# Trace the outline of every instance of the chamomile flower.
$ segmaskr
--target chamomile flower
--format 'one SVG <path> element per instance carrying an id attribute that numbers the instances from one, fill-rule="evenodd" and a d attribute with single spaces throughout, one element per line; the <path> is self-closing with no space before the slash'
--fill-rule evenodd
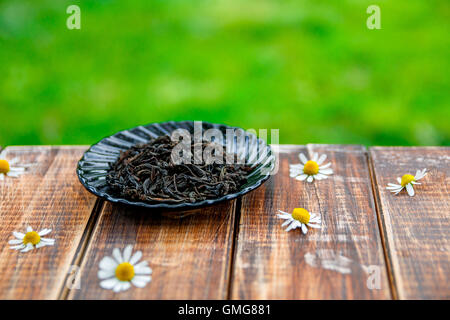
<path id="1" fill-rule="evenodd" d="M 98 275 L 99 279 L 101 279 L 100 286 L 105 289 L 111 289 L 115 292 L 118 292 L 128 290 L 132 284 L 137 287 L 143 288 L 151 279 L 152 270 L 148 265 L 147 261 L 138 262 L 142 256 L 142 251 L 137 251 L 132 255 L 133 246 L 129 245 L 123 250 L 123 256 L 119 248 L 115 248 L 112 253 L 112 257 L 106 256 L 100 261 Z"/>
<path id="2" fill-rule="evenodd" d="M 17 239 L 10 240 L 9 243 L 11 245 L 11 249 L 19 250 L 22 252 L 27 252 L 36 248 L 36 249 L 45 246 L 50 246 L 54 245 L 55 240 L 53 239 L 45 238 L 41 237 L 48 234 L 53 230 L 49 229 L 44 229 L 39 232 L 33 231 L 32 227 L 28 226 L 26 232 L 27 233 L 23 233 L 14 231 L 13 234 Z"/>
<path id="3" fill-rule="evenodd" d="M 278 211 L 282 214 L 277 214 L 278 217 L 286 220 L 282 225 L 283 227 L 287 225 L 286 231 L 292 230 L 296 228 L 301 228 L 302 232 L 306 234 L 308 230 L 307 226 L 313 228 L 321 228 L 321 218 L 319 214 L 313 213 L 308 212 L 305 208 L 295 208 L 292 213 L 293 214 L 279 210 Z"/>
<path id="4" fill-rule="evenodd" d="M 401 177 L 397 177 L 397 181 L 399 184 L 388 183 L 388 187 L 385 188 L 391 191 L 391 192 L 396 194 L 396 195 L 405 188 L 406 188 L 408 195 L 412 197 L 415 193 L 413 186 L 413 185 L 417 185 L 422 184 L 416 181 L 419 180 L 426 176 L 427 173 L 426 168 L 422 170 L 417 170 L 415 176 L 414 176 L 410 174 L 406 174 Z"/>
<path id="5" fill-rule="evenodd" d="M 319 157 L 318 153 L 313 153 L 313 156 L 311 160 L 308 160 L 304 154 L 300 152 L 299 156 L 301 163 L 297 164 L 290 165 L 290 176 L 300 181 L 306 180 L 308 182 L 313 182 L 314 179 L 320 180 L 328 178 L 328 174 L 329 175 L 333 174 L 333 170 L 330 168 L 331 162 L 323 164 L 326 158 L 326 154 L 323 154 Z"/>
<path id="6" fill-rule="evenodd" d="M 17 178 L 18 177 L 25 172 L 25 168 L 23 167 L 15 167 L 14 165 L 18 163 L 19 159 L 15 158 L 9 161 L 5 160 L 1 154 L 0 155 L 0 181 L 4 179 L 5 175 L 6 176 Z"/>

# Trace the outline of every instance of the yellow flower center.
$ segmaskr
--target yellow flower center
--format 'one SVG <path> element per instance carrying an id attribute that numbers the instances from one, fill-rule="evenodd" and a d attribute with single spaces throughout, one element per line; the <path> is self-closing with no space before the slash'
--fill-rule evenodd
<path id="1" fill-rule="evenodd" d="M 401 181 L 401 186 L 404 187 L 408 184 L 413 181 L 415 181 L 415 177 L 414 176 L 409 174 L 406 174 L 402 176 Z"/>
<path id="2" fill-rule="evenodd" d="M 135 274 L 133 265 L 127 262 L 124 262 L 120 264 L 116 267 L 115 274 L 117 278 L 118 279 L 122 281 L 131 281 L 133 278 Z"/>
<path id="3" fill-rule="evenodd" d="M 4 160 L 0 160 L 0 174 L 7 174 L 10 170 L 10 166 L 8 162 L 9 161 Z"/>
<path id="4" fill-rule="evenodd" d="M 34 231 L 31 231 L 26 233 L 23 239 L 23 244 L 28 245 L 26 244 L 30 243 L 33 245 L 35 245 L 39 243 L 41 238 L 40 237 L 38 233 Z"/>
<path id="5" fill-rule="evenodd" d="M 315 161 L 309 160 L 309 162 L 308 160 L 304 166 L 303 171 L 303 172 L 308 175 L 315 175 L 317 174 L 319 170 L 319 166 Z"/>
<path id="6" fill-rule="evenodd" d="M 309 223 L 310 219 L 310 214 L 306 209 L 302 208 L 295 208 L 293 211 L 292 216 L 294 219 L 299 221 L 304 224 L 305 224 Z"/>

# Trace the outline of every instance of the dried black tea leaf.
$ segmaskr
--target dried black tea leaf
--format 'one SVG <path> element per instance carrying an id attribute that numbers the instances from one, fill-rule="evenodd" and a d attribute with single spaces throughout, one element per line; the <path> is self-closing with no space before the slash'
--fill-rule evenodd
<path id="1" fill-rule="evenodd" d="M 202 200 L 219 198 L 228 194 L 238 192 L 241 186 L 246 183 L 246 177 L 252 168 L 241 164 L 226 164 L 225 158 L 236 160 L 235 155 L 226 154 L 226 148 L 220 145 L 220 152 L 224 159 L 223 163 L 211 163 L 202 159 L 197 165 L 194 160 L 190 163 L 175 163 L 172 158 L 172 152 L 177 143 L 171 140 L 169 136 L 161 136 L 145 144 L 139 144 L 122 153 L 116 163 L 112 165 L 105 179 L 114 192 L 130 200 L 137 201 L 146 201 L 150 202 L 159 201 L 179 203 L 188 202 L 197 202 Z M 198 145 L 191 144 L 191 152 L 194 156 L 194 151 L 209 149 L 217 150 L 217 144 L 211 149 L 211 142 L 203 141 L 200 149 Z"/>

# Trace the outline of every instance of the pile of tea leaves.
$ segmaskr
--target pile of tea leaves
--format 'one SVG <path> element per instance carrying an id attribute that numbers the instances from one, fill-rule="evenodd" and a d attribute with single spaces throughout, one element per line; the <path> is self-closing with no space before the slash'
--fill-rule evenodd
<path id="1" fill-rule="evenodd" d="M 113 192 L 130 200 L 151 202 L 158 201 L 181 203 L 186 202 L 194 202 L 221 197 L 228 194 L 237 192 L 246 181 L 246 176 L 252 168 L 239 164 L 214 163 L 208 164 L 203 161 L 199 164 L 189 163 L 175 164 L 171 157 L 172 151 L 177 144 L 171 140 L 169 136 L 161 136 L 145 144 L 137 145 L 122 153 L 116 163 L 112 164 L 106 179 Z M 212 142 L 201 142 L 202 151 Z M 227 155 L 225 147 L 220 146 L 223 150 L 223 156 Z M 191 151 L 194 155 L 194 144 L 191 144 Z M 198 144 L 196 150 L 199 150 Z"/>

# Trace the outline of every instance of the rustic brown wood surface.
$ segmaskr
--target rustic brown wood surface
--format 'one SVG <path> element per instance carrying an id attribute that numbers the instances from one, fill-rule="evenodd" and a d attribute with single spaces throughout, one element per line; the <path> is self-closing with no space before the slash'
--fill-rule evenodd
<path id="1" fill-rule="evenodd" d="M 64 285 L 64 281 L 85 230 L 92 211 L 96 202 L 96 198 L 87 192 L 79 183 L 75 173 L 76 163 L 86 148 L 82 147 L 10 147 L 5 150 L 6 159 L 20 158 L 17 166 L 24 164 L 30 164 L 25 174 L 17 179 L 8 176 L 0 185 L 0 217 L 1 223 L 0 234 L 3 244 L 0 248 L 0 299 L 56 299 Z M 41 248 L 25 253 L 10 249 L 9 240 L 14 239 L 12 232 L 17 231 L 24 233 L 28 225 L 38 231 L 45 228 L 51 228 L 52 232 L 44 237 L 56 239 L 55 245 Z"/>
<path id="2" fill-rule="evenodd" d="M 387 299 L 391 297 L 383 251 L 380 239 L 365 148 L 359 146 L 309 145 L 307 146 L 280 146 L 280 164 L 279 173 L 257 190 L 243 197 L 242 203 L 236 255 L 231 282 L 232 299 Z M 298 152 L 304 153 L 309 159 L 313 152 L 325 153 L 328 157 L 325 163 L 331 161 L 334 174 L 327 179 L 310 183 L 289 178 L 289 164 L 299 163 Z M 311 229 L 304 236 L 298 228 L 287 233 L 281 225 L 283 221 L 276 216 L 278 209 L 289 212 L 298 207 L 303 207 L 309 211 L 322 214 L 322 229 Z"/>
<path id="3" fill-rule="evenodd" d="M 0 185 L 0 237 L 4 243 L 0 249 L 0 299 L 261 299 L 393 299 L 449 298 L 450 253 L 449 240 L 450 221 L 449 182 L 450 148 L 371 148 L 369 155 L 362 146 L 310 145 L 306 146 L 275 146 L 280 152 L 280 171 L 262 186 L 241 199 L 194 211 L 165 212 L 127 207 L 102 201 L 87 192 L 78 181 L 75 172 L 76 164 L 86 147 L 9 147 L 3 154 L 9 159 L 19 157 L 20 164 L 31 164 L 25 175 L 17 179 L 7 177 Z M 122 249 L 128 244 L 134 245 L 134 250 L 141 250 L 153 271 L 152 280 L 145 288 L 133 288 L 119 294 L 100 288 L 97 275 L 100 259 L 111 255 L 114 247 Z M 299 163 L 299 151 L 309 155 L 313 152 L 326 153 L 335 173 L 328 179 L 311 183 L 301 182 L 289 177 L 289 164 Z M 313 212 L 321 212 L 322 229 L 310 229 L 305 236 L 297 229 L 286 233 L 276 215 L 278 209 L 291 212 L 295 207 L 303 207 Z M 23 253 L 9 248 L 8 240 L 13 239 L 12 231 L 24 232 L 29 224 L 36 230 L 47 228 L 54 229 L 45 237 L 55 239 L 55 245 Z M 427 167 L 430 171 L 412 199 L 403 192 L 396 197 L 385 189 L 388 182 L 396 183 L 396 177 Z"/>
<path id="4" fill-rule="evenodd" d="M 409 148 L 395 147 L 375 147 L 370 149 L 371 159 L 375 175 L 375 182 L 380 214 L 382 222 L 383 237 L 388 254 L 388 260 L 392 269 L 394 289 L 400 299 L 450 299 L 450 293 L 450 148 L 426 147 Z M 397 196 L 385 189 L 388 183 L 397 183 L 396 178 L 406 174 L 415 175 L 417 169 L 427 168 L 430 173 L 420 181 L 422 184 L 415 187 L 415 197 L 409 197 L 404 189 Z"/>
<path id="5" fill-rule="evenodd" d="M 155 210 L 130 208 L 118 205 L 106 204 L 101 212 L 99 220 L 93 232 L 80 272 L 81 286 L 80 290 L 70 290 L 68 299 L 223 299 L 227 297 L 228 283 L 231 264 L 231 256 L 234 221 L 235 201 L 229 201 L 219 205 L 194 211 L 181 213 L 188 216 L 181 218 L 177 217 L 180 213 L 174 214 L 167 212 L 162 214 Z M 134 288 L 125 292 L 116 293 L 100 288 L 97 275 L 99 262 L 106 255 L 111 256 L 113 248 L 119 248 L 123 250 L 127 244 L 133 245 L 135 250 L 141 250 L 143 254 L 142 260 L 147 260 L 153 272 L 152 281 L 144 288 Z"/>

